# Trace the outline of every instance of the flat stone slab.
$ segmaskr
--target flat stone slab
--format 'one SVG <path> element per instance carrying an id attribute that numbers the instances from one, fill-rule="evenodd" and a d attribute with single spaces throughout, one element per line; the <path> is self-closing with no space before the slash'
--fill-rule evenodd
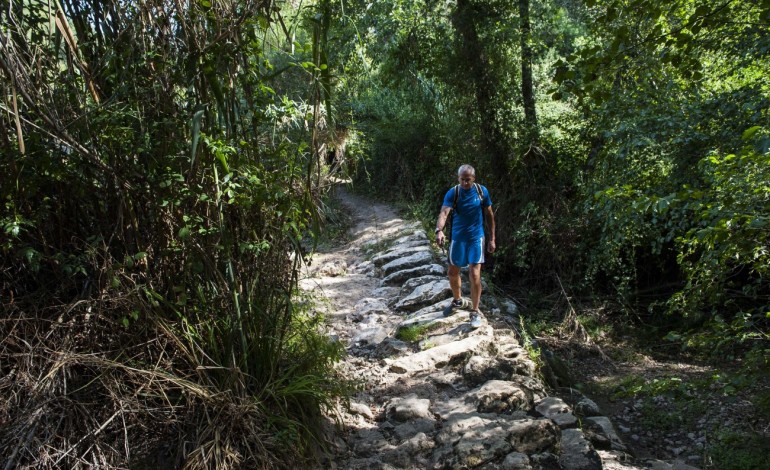
<path id="1" fill-rule="evenodd" d="M 609 419 L 604 416 L 592 416 L 584 418 L 585 426 L 589 433 L 593 433 L 599 437 L 599 439 L 591 439 L 594 444 L 597 448 L 606 447 L 610 448 L 607 450 L 628 451 L 625 445 Z M 606 443 L 604 446 L 600 445 Z"/>
<path id="2" fill-rule="evenodd" d="M 357 331 L 351 341 L 352 344 L 359 345 L 367 345 L 376 346 L 388 338 L 388 330 L 382 326 L 376 325 L 374 326 L 368 327 Z"/>
<path id="3" fill-rule="evenodd" d="M 442 311 L 433 309 L 426 311 L 422 309 L 406 319 L 399 324 L 399 328 L 406 328 L 414 326 L 441 323 L 445 323 L 448 317 L 444 317 Z"/>
<path id="4" fill-rule="evenodd" d="M 403 283 L 399 293 L 400 296 L 404 297 L 410 294 L 418 287 L 432 282 L 448 280 L 447 276 L 436 275 L 432 275 L 422 275 L 409 279 Z"/>
<path id="5" fill-rule="evenodd" d="M 402 298 L 395 305 L 395 309 L 400 310 L 413 311 L 425 306 L 434 304 L 438 301 L 446 298 L 451 295 L 451 288 L 448 279 L 442 279 L 438 280 L 434 280 L 418 286 L 408 295 Z"/>
<path id="6" fill-rule="evenodd" d="M 602 460 L 600 456 L 585 437 L 580 429 L 566 429 L 562 431 L 561 440 L 561 449 L 559 458 L 559 462 L 564 470 L 603 470 Z"/>
<path id="7" fill-rule="evenodd" d="M 390 361 L 386 359 L 386 362 L 392 372 L 403 374 L 407 374 L 431 370 L 442 367 L 470 354 L 488 344 L 491 337 L 491 327 L 490 331 L 485 334 L 474 335 L 455 342 L 419 352 L 407 357 L 400 358 Z"/>
<path id="8" fill-rule="evenodd" d="M 557 397 L 546 397 L 538 402 L 535 406 L 535 410 L 543 416 L 553 421 L 562 429 L 571 428 L 577 426 L 577 419 L 572 412 L 571 408 L 564 401 Z"/>
<path id="9" fill-rule="evenodd" d="M 453 340 L 460 338 L 467 334 L 472 329 L 469 324 L 469 318 L 470 312 L 465 310 L 455 311 L 455 314 L 444 317 L 442 310 L 427 309 L 423 309 L 418 312 L 424 312 L 417 315 L 411 316 L 399 324 L 399 328 L 404 328 L 423 325 L 426 326 L 430 339 L 436 336 L 447 336 Z"/>
<path id="10" fill-rule="evenodd" d="M 423 339 L 418 343 L 421 350 L 426 350 L 435 347 L 444 345 L 452 342 L 457 339 L 457 334 L 454 332 L 450 332 L 445 334 L 431 335 Z"/>
<path id="11" fill-rule="evenodd" d="M 408 244 L 396 247 L 375 256 L 371 260 L 375 266 L 380 267 L 399 258 L 407 257 L 418 252 L 427 251 L 431 251 L 431 249 L 427 242 L 415 241 Z"/>
<path id="12" fill-rule="evenodd" d="M 388 306 L 385 302 L 378 298 L 371 298 L 364 298 L 358 301 L 354 307 L 354 311 L 350 316 L 352 321 L 359 322 L 363 320 L 365 316 L 374 315 L 387 315 L 391 314 L 390 308 Z"/>
<path id="13" fill-rule="evenodd" d="M 404 422 L 419 419 L 434 419 L 430 409 L 431 401 L 428 399 L 419 398 L 416 394 L 410 394 L 403 397 L 393 397 L 386 406 L 386 413 L 390 418 L 400 422 Z"/>
<path id="14" fill-rule="evenodd" d="M 428 251 L 419 251 L 411 255 L 396 259 L 382 266 L 383 274 L 387 276 L 397 271 L 416 267 L 422 265 L 429 264 L 432 262 L 433 258 L 432 252 Z"/>
<path id="15" fill-rule="evenodd" d="M 398 245 L 415 241 L 423 241 L 427 242 L 428 240 L 427 236 L 424 230 L 420 229 L 421 225 L 419 222 L 415 222 L 406 224 L 401 232 L 401 236 L 392 242 L 393 245 Z"/>
<path id="16" fill-rule="evenodd" d="M 384 277 L 381 282 L 381 286 L 389 286 L 400 285 L 412 278 L 427 275 L 446 276 L 446 267 L 433 263 L 435 264 L 421 264 L 421 265 L 392 272 L 392 273 Z"/>
<path id="17" fill-rule="evenodd" d="M 428 315 L 437 313 L 442 313 L 444 307 L 446 307 L 451 300 L 451 296 L 446 299 L 443 299 L 435 303 L 435 304 L 424 307 L 417 311 L 409 314 L 409 318 L 416 318 L 424 315 Z"/>

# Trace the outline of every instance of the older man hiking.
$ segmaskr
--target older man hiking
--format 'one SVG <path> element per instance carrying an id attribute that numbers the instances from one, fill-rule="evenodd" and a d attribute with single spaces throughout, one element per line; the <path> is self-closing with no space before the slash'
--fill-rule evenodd
<path id="1" fill-rule="evenodd" d="M 458 169 L 459 184 L 448 190 L 445 196 L 436 227 L 436 240 L 440 247 L 447 241 L 443 232 L 447 219 L 452 211 L 451 239 L 448 256 L 448 277 L 453 295 L 453 299 L 443 312 L 445 316 L 449 316 L 457 309 L 471 309 L 470 324 L 475 328 L 481 326 L 483 316 L 479 309 L 481 293 L 481 266 L 484 262 L 484 251 L 495 252 L 495 223 L 491 199 L 487 188 L 475 183 L 475 170 L 471 165 L 465 164 Z M 467 266 L 469 270 L 471 297 L 470 302 L 462 297 L 460 270 Z M 485 221 L 488 229 L 488 241 L 485 236 L 484 228 Z"/>

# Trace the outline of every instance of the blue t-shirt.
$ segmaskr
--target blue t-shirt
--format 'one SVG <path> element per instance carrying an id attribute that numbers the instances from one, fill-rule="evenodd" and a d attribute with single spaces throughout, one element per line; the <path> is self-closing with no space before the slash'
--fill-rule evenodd
<path id="1" fill-rule="evenodd" d="M 484 233 L 482 209 L 491 206 L 492 202 L 488 191 L 486 187 L 480 185 L 482 192 L 482 199 L 480 199 L 477 189 L 472 185 L 469 190 L 457 185 L 458 195 L 457 203 L 454 208 L 452 224 L 452 240 L 463 242 L 469 242 L 477 240 L 484 237 Z M 449 189 L 444 198 L 443 206 L 454 207 L 455 186 Z"/>

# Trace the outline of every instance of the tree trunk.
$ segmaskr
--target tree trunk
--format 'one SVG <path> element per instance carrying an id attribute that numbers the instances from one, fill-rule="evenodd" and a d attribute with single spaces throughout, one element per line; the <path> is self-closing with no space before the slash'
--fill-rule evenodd
<path id="1" fill-rule="evenodd" d="M 508 160 L 511 153 L 499 123 L 503 121 L 500 109 L 494 101 L 497 93 L 497 84 L 492 72 L 488 56 L 480 40 L 476 26 L 475 10 L 468 0 L 458 0 L 457 5 L 452 21 L 459 37 L 459 46 L 458 50 L 462 63 L 467 64 L 468 80 L 472 84 L 480 116 L 480 127 L 483 150 L 488 157 L 492 171 L 499 183 L 506 181 L 508 173 Z M 505 187 L 504 183 L 496 185 L 500 187 Z"/>
<path id="2" fill-rule="evenodd" d="M 521 69 L 522 79 L 521 86 L 525 115 L 525 120 L 527 127 L 527 133 L 530 140 L 530 145 L 536 145 L 539 137 L 539 132 L 536 112 L 535 99 L 533 87 L 532 68 L 531 28 L 529 14 L 529 0 L 519 0 L 520 28 L 521 62 Z"/>

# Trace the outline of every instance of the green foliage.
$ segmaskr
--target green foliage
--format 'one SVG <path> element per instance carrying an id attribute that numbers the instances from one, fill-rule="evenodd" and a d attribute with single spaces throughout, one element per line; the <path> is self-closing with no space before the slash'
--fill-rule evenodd
<path id="1" fill-rule="evenodd" d="M 581 324 L 586 331 L 590 338 L 601 338 L 606 336 L 607 330 L 612 327 L 603 322 L 599 317 L 591 315 L 579 315 L 577 319 L 578 323 Z"/>
<path id="2" fill-rule="evenodd" d="M 460 164 L 473 163 L 496 203 L 498 251 L 494 258 L 495 285 L 548 291 L 558 278 L 575 294 L 616 295 L 626 313 L 634 311 L 688 350 L 747 360 L 746 376 L 766 370 L 770 304 L 768 118 L 769 2 L 609 0 L 536 2 L 530 5 L 531 37 L 523 31 L 516 1 L 468 0 L 447 3 L 422 0 L 283 2 L 247 1 L 230 11 L 219 2 L 199 1 L 168 9 L 146 2 L 63 1 L 56 24 L 50 3 L 10 1 L 2 27 L 4 59 L 0 68 L 3 114 L 0 129 L 0 297 L 9 311 L 35 313 L 43 322 L 86 303 L 127 336 L 150 321 L 164 324 L 187 362 L 173 372 L 239 399 L 245 413 L 300 449 L 309 448 L 317 412 L 342 391 L 329 382 L 327 373 L 341 351 L 320 333 L 321 322 L 296 295 L 297 266 L 305 248 L 316 243 L 324 223 L 335 237 L 336 211 L 323 202 L 324 181 L 332 170 L 355 175 L 355 188 L 394 201 L 431 225 Z M 523 66 L 531 60 L 537 120 L 524 115 Z M 674 379 L 651 384 L 626 384 L 633 393 L 688 393 Z M 201 433 L 195 458 L 223 445 L 211 429 Z M 231 406 L 200 399 L 193 408 L 221 412 Z M 738 377 L 724 386 L 725 391 L 752 381 Z M 120 299 L 119 305 L 103 308 L 106 299 Z M 407 331 L 415 340 L 426 332 Z"/>
<path id="3" fill-rule="evenodd" d="M 125 436 L 108 417 L 145 393 L 170 399 L 136 406 L 140 427 L 157 420 L 153 410 L 184 425 L 157 426 L 167 442 L 182 441 L 175 433 L 184 428 L 186 445 L 178 451 L 188 467 L 268 466 L 306 460 L 320 445 L 319 414 L 348 391 L 346 382 L 332 373 L 342 347 L 325 336 L 321 318 L 301 302 L 295 289 L 303 238 L 315 238 L 320 230 L 322 147 L 345 144 L 332 123 L 329 46 L 322 36 L 332 14 L 313 4 L 295 12 L 291 2 L 246 1 L 233 10 L 210 1 L 171 5 L 82 0 L 63 2 L 61 7 L 45 2 L 11 2 L 0 28 L 4 39 L 0 86 L 4 109 L 0 153 L 0 182 L 0 295 L 10 323 L 33 317 L 40 325 L 19 331 L 19 344 L 31 344 L 85 361 L 90 355 L 103 362 L 89 365 L 79 399 L 106 404 L 86 420 L 70 409 L 42 437 L 30 416 L 40 406 L 21 382 L 11 394 L 19 399 L 10 423 L 0 435 L 2 460 L 37 454 L 18 451 L 25 441 L 38 440 L 65 467 L 80 458 L 126 466 L 122 449 L 135 449 L 133 442 L 115 442 Z M 112 389 L 111 374 L 162 375 L 161 385 L 149 392 L 135 380 Z M 75 345 L 46 332 L 60 324 L 85 340 Z M 82 309 L 98 317 L 85 335 L 72 316 Z M 0 360 L 3 376 L 17 366 L 17 352 Z M 44 402 L 57 402 L 66 388 L 53 384 Z M 26 336 L 42 331 L 53 340 L 48 345 Z M 300 18 L 319 14 L 320 21 L 308 26 Z M 137 452 L 156 452 L 151 441 Z M 285 441 L 262 439 L 269 434 L 281 435 Z M 94 431 L 93 422 L 114 426 Z M 24 466 L 29 462 L 8 460 L 10 466 Z M 210 418 L 238 414 L 240 419 Z M 299 42 L 293 44 L 286 22 Z"/>
<path id="4" fill-rule="evenodd" d="M 322 411 L 331 411 L 336 398 L 350 393 L 351 383 L 335 375 L 332 371 L 333 364 L 339 360 L 343 351 L 341 343 L 331 342 L 324 333 L 323 318 L 315 313 L 310 298 L 285 304 L 286 312 L 277 318 L 273 312 L 266 311 L 261 296 L 257 297 L 259 286 L 253 285 L 241 304 L 244 314 L 236 319 L 230 316 L 222 316 L 212 321 L 193 323 L 184 318 L 181 324 L 184 329 L 174 334 L 177 342 L 184 345 L 183 349 L 190 368 L 198 371 L 199 381 L 215 390 L 226 391 L 236 396 L 251 397 L 261 407 L 270 426 L 264 431 L 282 435 L 285 442 L 298 449 L 304 449 L 320 444 L 319 430 L 315 423 Z M 231 363 L 234 353 L 237 362 L 229 367 L 221 366 Z M 205 309 L 214 306 L 201 305 Z M 302 299 L 297 293 L 294 298 Z"/>
<path id="5" fill-rule="evenodd" d="M 723 431 L 714 436 L 713 441 L 706 449 L 706 463 L 712 467 L 727 470 L 752 469 L 764 468 L 767 463 L 767 455 L 770 450 L 770 444 L 765 436 L 753 433 L 738 433 L 730 431 Z"/>
<path id="6" fill-rule="evenodd" d="M 338 245 L 349 240 L 349 231 L 351 227 L 351 220 L 349 215 L 340 203 L 338 198 L 328 197 L 321 202 L 320 208 L 320 216 L 323 225 L 322 232 L 319 237 L 319 245 L 330 244 L 334 244 Z"/>
<path id="7" fill-rule="evenodd" d="M 532 334 L 530 334 L 531 329 L 525 322 L 524 318 L 520 316 L 519 319 L 519 326 L 517 330 L 521 336 L 521 344 L 523 344 L 529 358 L 534 361 L 538 368 L 542 369 L 544 360 L 541 355 L 542 351 L 537 344 Z M 535 326 L 535 330 L 537 331 L 540 329 Z"/>
<path id="8" fill-rule="evenodd" d="M 576 257 L 583 269 L 584 286 L 596 292 L 617 292 L 623 304 L 647 310 L 658 323 L 672 321 L 656 315 L 665 310 L 679 320 L 681 329 L 702 329 L 685 344 L 700 342 L 704 349 L 748 351 L 747 343 L 765 341 L 767 297 L 764 221 L 769 207 L 763 189 L 766 180 L 768 91 L 758 70 L 767 70 L 767 5 L 741 2 L 718 5 L 697 1 L 677 1 L 665 6 L 641 0 L 629 4 L 612 0 L 591 2 L 585 9 L 569 9 L 571 17 L 585 24 L 586 36 L 578 37 L 569 56 L 556 60 L 555 96 L 581 109 L 589 124 L 589 157 L 576 174 L 580 177 L 578 206 L 584 216 L 576 221 L 583 235 Z"/>
<path id="9" fill-rule="evenodd" d="M 766 390 L 758 393 L 754 403 L 760 415 L 764 417 L 765 419 L 770 418 L 770 391 Z"/>
<path id="10" fill-rule="evenodd" d="M 684 418 L 680 411 L 664 410 L 660 409 L 653 404 L 649 403 L 645 403 L 638 409 L 642 416 L 641 422 L 647 429 L 654 429 L 663 432 L 670 432 L 681 428 L 684 423 Z"/>
<path id="11" fill-rule="evenodd" d="M 691 394 L 690 390 L 694 387 L 702 387 L 703 384 L 683 382 L 680 377 L 663 377 L 650 380 L 640 376 L 631 375 L 626 377 L 616 386 L 616 390 L 613 395 L 615 398 L 628 397 L 636 397 L 641 396 L 646 397 L 665 396 L 680 399 L 685 398 Z"/>
<path id="12" fill-rule="evenodd" d="M 704 185 L 700 188 L 687 188 L 674 202 L 683 209 L 677 213 L 688 217 L 694 224 L 676 239 L 679 250 L 678 260 L 688 279 L 684 290 L 672 298 L 672 304 L 685 311 L 699 309 L 704 303 L 713 306 L 754 305 L 755 310 L 745 320 L 763 323 L 770 305 L 762 300 L 769 287 L 765 280 L 768 274 L 767 231 L 770 214 L 770 194 L 768 166 L 770 155 L 767 150 L 768 137 L 763 137 L 764 151 L 758 151 L 751 147 L 745 147 L 740 153 L 724 156 L 712 155 L 700 161 L 699 168 Z M 747 325 L 747 329 L 753 329 L 753 325 Z M 751 301 L 748 305 L 742 299 Z"/>
<path id="13" fill-rule="evenodd" d="M 430 330 L 428 326 L 423 324 L 417 324 L 406 327 L 399 328 L 395 337 L 403 341 L 412 342 L 420 341 Z"/>

